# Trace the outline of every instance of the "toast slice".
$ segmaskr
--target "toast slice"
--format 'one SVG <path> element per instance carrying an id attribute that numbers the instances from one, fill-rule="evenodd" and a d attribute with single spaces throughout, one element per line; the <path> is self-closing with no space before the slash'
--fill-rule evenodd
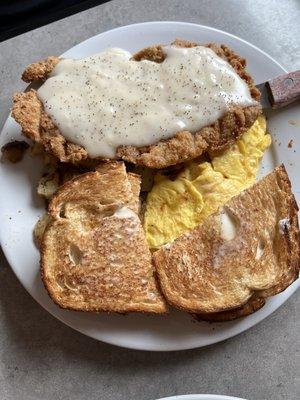
<path id="1" fill-rule="evenodd" d="M 196 132 L 182 131 L 175 133 L 173 137 L 158 142 L 148 146 L 139 147 L 133 146 L 120 146 L 117 150 L 116 158 L 139 165 L 158 169 L 181 163 L 195 158 L 207 151 L 223 150 L 235 142 L 246 130 L 250 128 L 261 112 L 261 107 L 259 103 L 246 107 L 233 105 L 229 111 L 213 124 L 203 128 Z M 44 110 L 42 103 L 39 99 L 35 90 L 32 89 L 24 93 L 16 93 L 13 98 L 13 104 L 12 116 L 21 126 L 23 134 L 44 147 L 46 152 L 53 154 L 63 162 L 78 163 L 90 158 L 85 148 L 70 142 L 62 135 L 58 128 Z M 260 101 L 260 93 L 254 84 L 253 80 L 246 70 L 246 61 L 229 48 L 223 45 L 218 46 L 211 43 L 203 45 L 210 48 L 220 57 L 227 61 L 241 78 L 247 83 L 252 97 L 256 101 Z M 39 62 L 30 64 L 23 73 L 22 79 L 28 82 L 41 82 L 47 79 L 53 69 L 60 60 L 58 57 L 49 57 Z M 162 45 L 156 45 L 141 50 L 132 56 L 134 61 L 148 60 L 159 63 L 163 62 L 166 56 Z M 177 39 L 171 44 L 178 47 L 193 47 L 199 44 Z"/>
<path id="2" fill-rule="evenodd" d="M 128 312 L 140 312 L 163 313 L 167 311 L 165 302 L 157 286 L 150 253 L 138 215 L 140 178 L 135 174 L 127 175 L 124 163 L 113 162 L 101 167 L 96 171 L 84 174 L 67 182 L 57 191 L 49 205 L 49 212 L 51 219 L 46 228 L 41 245 L 41 276 L 47 290 L 52 299 L 60 306 L 67 309 L 98 312 L 102 311 L 123 313 Z"/>
<path id="3" fill-rule="evenodd" d="M 284 290 L 298 277 L 300 252 L 298 219 L 297 214 L 298 208 L 291 190 L 291 185 L 284 166 L 280 166 L 264 178 L 228 202 L 217 212 L 210 216 L 200 225 L 189 233 L 183 235 L 173 243 L 157 251 L 153 256 L 162 291 L 169 303 L 178 308 L 189 312 L 201 314 L 200 318 L 206 319 L 222 317 L 230 319 L 228 311 L 240 308 L 240 314 L 245 315 L 251 308 L 255 311 L 265 298 L 272 296 Z M 256 306 L 248 302 L 254 295 L 262 299 L 256 302 Z M 227 312 L 227 314 L 214 314 L 213 313 Z M 239 316 L 237 309 L 234 314 Z"/>
<path id="4" fill-rule="evenodd" d="M 257 295 L 253 295 L 248 302 L 240 307 L 230 310 L 213 313 L 193 314 L 194 318 L 199 321 L 216 322 L 224 322 L 231 321 L 235 320 L 239 318 L 248 316 L 262 308 L 266 304 L 266 299 Z"/>

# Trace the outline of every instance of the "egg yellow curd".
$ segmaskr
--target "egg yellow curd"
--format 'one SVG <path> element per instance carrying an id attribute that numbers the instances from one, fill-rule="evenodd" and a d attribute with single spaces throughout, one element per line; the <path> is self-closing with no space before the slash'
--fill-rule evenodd
<path id="1" fill-rule="evenodd" d="M 266 120 L 264 116 L 260 116 L 248 131 L 244 133 L 236 143 L 221 153 L 215 154 L 209 153 L 210 162 L 204 162 L 198 163 L 192 162 L 186 165 L 185 169 L 173 180 L 159 172 L 155 175 L 153 188 L 147 196 L 144 220 L 144 228 L 147 240 L 150 248 L 156 249 L 165 244 L 170 243 L 181 235 L 197 226 L 207 217 L 214 212 L 231 198 L 250 186 L 254 183 L 258 174 L 261 160 L 266 150 L 271 145 L 271 137 L 266 131 Z"/>

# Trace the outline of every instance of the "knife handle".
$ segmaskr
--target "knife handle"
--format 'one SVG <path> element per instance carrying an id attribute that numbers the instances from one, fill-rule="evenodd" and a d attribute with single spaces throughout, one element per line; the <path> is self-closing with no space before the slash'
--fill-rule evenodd
<path id="1" fill-rule="evenodd" d="M 294 72 L 288 73 L 277 77 L 266 82 L 266 86 L 268 91 L 270 103 L 272 108 L 280 108 L 300 99 L 300 70 Z"/>

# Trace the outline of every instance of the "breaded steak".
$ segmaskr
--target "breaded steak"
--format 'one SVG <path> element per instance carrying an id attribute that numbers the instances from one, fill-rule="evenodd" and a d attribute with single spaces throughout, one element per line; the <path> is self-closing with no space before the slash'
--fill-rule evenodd
<path id="1" fill-rule="evenodd" d="M 181 131 L 170 138 L 149 146 L 140 147 L 132 146 L 121 146 L 117 149 L 116 157 L 132 163 L 158 169 L 181 163 L 199 156 L 208 150 L 215 151 L 221 150 L 229 146 L 251 126 L 261 112 L 261 106 L 257 104 L 252 106 L 234 106 L 224 115 L 212 125 L 204 127 L 197 132 Z M 47 151 L 53 154 L 64 162 L 77 163 L 89 157 L 86 150 L 82 147 L 66 140 L 52 120 L 45 112 L 35 90 L 32 89 L 28 92 L 15 94 L 13 99 L 14 103 L 12 113 L 16 121 L 21 125 L 23 134 L 36 142 L 41 143 Z M 260 94 L 251 77 L 245 70 L 246 61 L 237 55 L 230 49 L 223 45 L 207 44 L 218 56 L 227 61 L 247 84 L 253 99 L 259 102 Z M 59 61 L 58 57 L 49 57 L 42 61 L 29 65 L 24 72 L 22 78 L 27 82 L 42 81 L 46 79 Z M 147 59 L 158 63 L 163 62 L 165 56 L 162 44 L 141 50 L 132 57 L 137 61 Z M 197 46 L 197 44 L 181 40 L 177 40 L 171 44 L 180 47 L 190 47 Z"/>

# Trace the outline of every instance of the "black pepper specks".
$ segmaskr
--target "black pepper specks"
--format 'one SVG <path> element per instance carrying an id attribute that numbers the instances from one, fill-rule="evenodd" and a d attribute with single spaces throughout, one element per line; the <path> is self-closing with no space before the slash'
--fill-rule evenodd
<path id="1" fill-rule="evenodd" d="M 182 49 L 171 47 L 166 47 L 167 58 L 160 64 L 148 61 L 137 62 L 130 59 L 130 54 L 121 50 L 109 50 L 82 60 L 66 60 L 65 69 L 61 68 L 59 73 L 47 80 L 38 91 L 46 110 L 57 124 L 64 135 L 82 145 L 87 149 L 91 156 L 107 156 L 112 154 L 118 145 L 127 144 L 141 146 L 155 143 L 163 138 L 169 137 L 178 131 L 179 127 L 194 131 L 215 121 L 227 110 L 230 104 L 239 103 L 248 103 L 252 100 L 247 87 L 234 71 L 230 65 L 215 55 L 210 49 L 199 47 L 188 49 Z"/>

